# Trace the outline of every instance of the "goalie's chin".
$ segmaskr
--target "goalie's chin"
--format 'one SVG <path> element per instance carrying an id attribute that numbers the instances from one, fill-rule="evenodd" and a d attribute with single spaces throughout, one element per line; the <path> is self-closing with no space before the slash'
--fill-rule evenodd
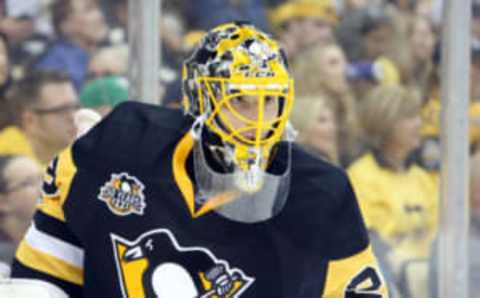
<path id="1" fill-rule="evenodd" d="M 253 194 L 259 192 L 263 188 L 265 181 L 265 173 L 260 167 L 255 165 L 251 167 L 248 171 L 236 170 L 234 173 L 234 178 L 235 184 L 238 188 L 241 191 L 249 194 Z"/>
<path id="2" fill-rule="evenodd" d="M 205 147 L 201 145 L 201 138 L 194 148 L 194 171 L 196 183 L 198 187 L 198 197 L 202 199 L 202 204 L 215 205 L 214 211 L 224 217 L 234 221 L 246 223 L 254 223 L 268 220 L 280 212 L 283 208 L 289 193 L 290 181 L 290 164 L 291 152 L 289 143 L 281 149 L 277 156 L 287 161 L 282 168 L 270 173 L 269 170 L 263 168 L 259 157 L 243 168 L 234 164 L 230 172 L 219 172 L 212 168 L 206 160 L 204 151 Z M 228 197 L 229 199 L 220 204 L 216 204 L 218 197 Z M 243 160 L 244 164 L 249 161 Z M 207 203 L 212 199 L 212 203 Z"/>

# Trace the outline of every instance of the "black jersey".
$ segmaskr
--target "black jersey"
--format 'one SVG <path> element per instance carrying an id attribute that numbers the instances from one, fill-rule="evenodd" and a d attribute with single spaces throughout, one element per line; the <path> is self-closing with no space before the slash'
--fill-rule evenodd
<path id="1" fill-rule="evenodd" d="M 309 298 L 328 297 L 386 297 L 386 288 L 369 245 L 367 233 L 351 186 L 343 171 L 309 155 L 295 145 L 292 150 L 291 187 L 287 201 L 283 209 L 271 219 L 256 223 L 239 223 L 223 217 L 207 206 L 199 209 L 191 204 L 196 185 L 191 178 L 191 150 L 194 142 L 189 132 L 192 122 L 180 112 L 138 103 L 126 103 L 121 105 L 87 134 L 53 160 L 46 172 L 42 198 L 32 224 L 18 249 L 13 267 L 13 277 L 40 279 L 59 286 L 72 297 L 176 298 L 227 297 Z"/>

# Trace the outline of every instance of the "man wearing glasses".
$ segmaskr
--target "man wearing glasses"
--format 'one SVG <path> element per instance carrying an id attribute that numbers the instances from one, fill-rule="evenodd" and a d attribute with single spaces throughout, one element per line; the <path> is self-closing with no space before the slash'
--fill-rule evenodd
<path id="1" fill-rule="evenodd" d="M 74 121 L 74 112 L 81 108 L 71 79 L 65 74 L 55 71 L 40 71 L 30 74 L 24 79 L 13 86 L 8 95 L 7 99 L 13 118 L 13 125 L 6 128 L 0 132 L 0 154 L 9 154 L 26 155 L 38 161 L 41 165 L 45 165 L 59 152 L 73 141 L 76 135 L 76 129 Z"/>

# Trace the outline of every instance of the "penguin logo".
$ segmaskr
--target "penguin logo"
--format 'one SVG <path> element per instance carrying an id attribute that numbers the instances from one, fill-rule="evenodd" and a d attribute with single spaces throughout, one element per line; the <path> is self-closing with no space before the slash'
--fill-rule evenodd
<path id="1" fill-rule="evenodd" d="M 238 298 L 254 282 L 254 278 L 246 276 L 239 268 L 232 268 L 225 260 L 219 260 L 207 249 L 199 247 L 181 247 L 171 232 L 166 229 L 157 229 L 145 233 L 132 242 L 114 234 L 111 235 L 118 276 L 120 281 L 123 298 Z"/>
<path id="2" fill-rule="evenodd" d="M 143 195 L 144 185 L 135 177 L 131 176 L 126 173 L 111 174 L 111 180 L 101 187 L 98 199 L 106 203 L 110 210 L 115 214 L 121 216 L 132 214 L 143 215 L 146 206 L 144 194 Z"/>

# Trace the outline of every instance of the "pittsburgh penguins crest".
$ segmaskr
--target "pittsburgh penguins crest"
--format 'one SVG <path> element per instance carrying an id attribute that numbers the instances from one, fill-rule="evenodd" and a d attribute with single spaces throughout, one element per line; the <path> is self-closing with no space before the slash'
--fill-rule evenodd
<path id="1" fill-rule="evenodd" d="M 118 276 L 122 292 L 124 298 L 230 298 L 240 298 L 247 288 L 254 282 L 254 278 L 247 276 L 241 269 L 232 267 L 227 261 L 217 259 L 210 250 L 200 247 L 181 247 L 170 230 L 164 229 L 157 229 L 144 233 L 132 242 L 112 233 L 111 236 Z"/>
<path id="2" fill-rule="evenodd" d="M 121 216 L 125 216 L 131 214 L 143 215 L 146 206 L 144 192 L 144 186 L 136 177 L 128 175 L 127 173 L 122 173 L 118 174 L 112 174 L 110 180 L 103 186 L 102 186 L 98 195 L 98 199 L 106 203 L 110 210 L 115 214 Z"/>

